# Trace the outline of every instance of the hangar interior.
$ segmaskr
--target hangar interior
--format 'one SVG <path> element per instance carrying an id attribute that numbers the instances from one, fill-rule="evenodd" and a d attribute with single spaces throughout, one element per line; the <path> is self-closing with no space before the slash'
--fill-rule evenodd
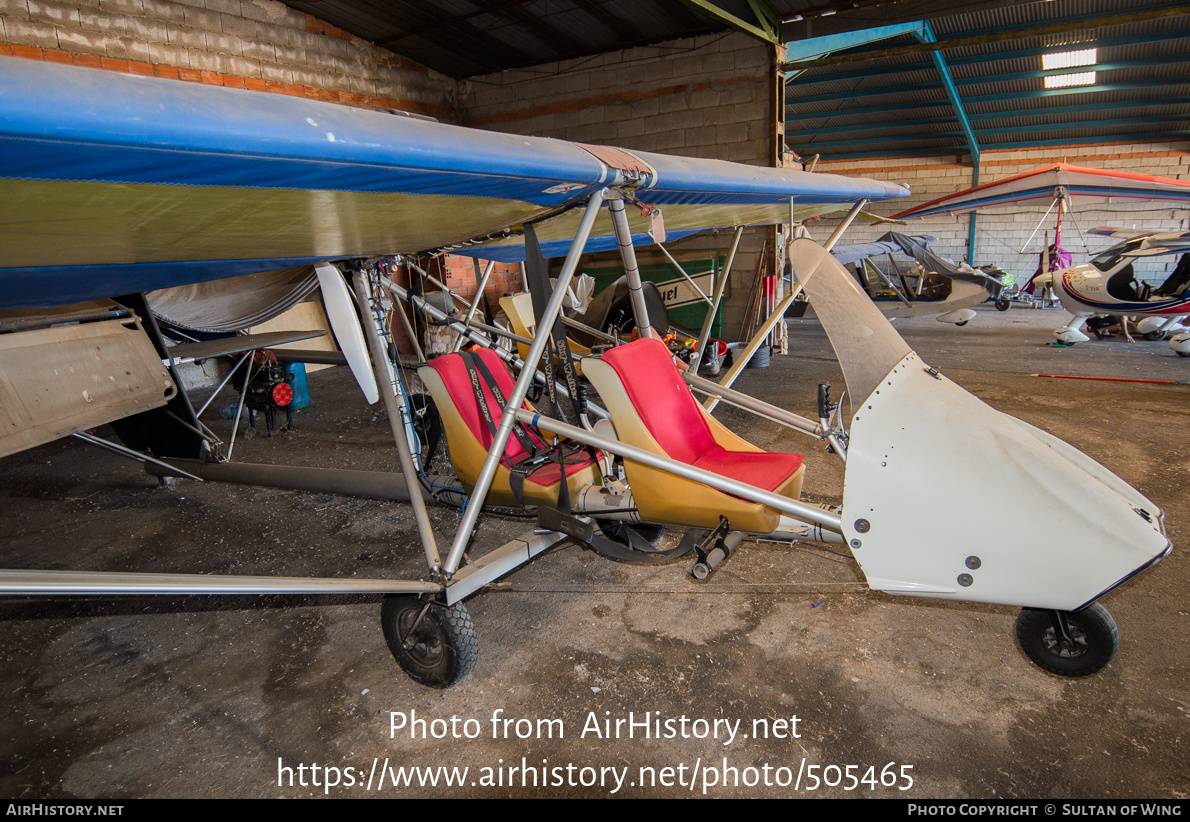
<path id="1" fill-rule="evenodd" d="M 712 795 L 784 797 L 1187 799 L 1185 674 L 1190 648 L 1183 541 L 1190 418 L 1183 353 L 1164 337 L 1053 343 L 1073 315 L 1036 298 L 1000 311 L 981 301 L 959 327 L 909 315 L 893 324 L 921 359 L 982 401 L 1080 449 L 1159 508 L 1173 554 L 1103 597 L 1120 629 L 1120 654 L 1085 679 L 1043 673 L 1017 646 L 1019 606 L 874 592 L 847 545 L 749 540 L 704 582 L 691 581 L 689 563 L 617 563 L 571 543 L 488 585 L 467 603 L 483 648 L 470 675 L 442 692 L 414 682 L 396 665 L 378 621 L 379 594 L 9 597 L 0 600 L 7 710 L 0 793 L 19 799 L 64 798 L 366 796 L 363 773 L 380 760 L 425 768 L 542 762 L 658 769 L 725 754 L 744 765 L 912 765 L 912 786 L 821 784 L 813 792 L 778 782 L 727 785 L 727 759 Z M 1063 246 L 1079 264 L 1120 241 L 1088 232 L 1098 226 L 1173 234 L 1188 231 L 1185 202 L 1130 196 L 1020 202 L 984 213 L 938 214 L 890 225 L 877 219 L 1057 163 L 1151 178 L 1186 179 L 1190 142 L 1186 51 L 1190 5 L 1089 0 L 1024 3 L 859 0 L 842 4 L 800 0 L 308 0 L 0 0 L 0 61 L 45 63 L 141 77 L 143 83 L 209 86 L 378 112 L 401 112 L 475 130 L 908 185 L 910 194 L 844 217 L 851 203 L 804 222 L 804 233 L 821 243 L 846 225 L 844 243 L 874 243 L 890 230 L 930 237 L 935 254 L 1029 279 L 1061 218 Z M 70 436 L 11 451 L 0 463 L 0 546 L 3 568 L 302 577 L 425 578 L 419 531 L 428 523 L 446 547 L 467 513 L 431 504 L 422 522 L 406 503 L 319 492 L 164 479 Z M 347 367 L 321 369 L 308 365 L 311 402 L 290 430 L 248 439 L 236 419 L 209 421 L 247 463 L 397 472 L 401 464 L 384 404 L 365 404 Z M 763 303 L 761 273 L 781 270 L 789 227 L 730 225 L 635 252 L 643 271 L 731 263 L 715 337 L 742 344 L 794 281 Z M 818 385 L 846 385 L 810 296 L 810 313 L 776 323 L 768 367 L 740 370 L 737 389 L 816 421 Z M 951 534 L 956 545 L 978 533 L 1037 531 L 1075 557 L 1066 572 L 1031 582 L 1059 587 L 1099 556 L 1080 542 L 1103 521 L 1064 531 L 1052 509 L 1069 489 L 1035 474 L 1040 492 L 1025 505 L 990 471 L 979 508 Z M 801 717 L 804 738 L 629 738 L 581 732 L 589 718 L 632 713 L 697 718 Z M 796 441 L 787 428 L 723 402 L 714 417 L 763 450 L 804 454 L 806 503 L 828 508 L 842 504 L 846 465 L 824 443 Z M 462 785 L 391 785 L 388 796 L 687 796 L 694 784 L 643 781 L 619 788 L 518 778 Z M 480 268 L 459 244 L 420 263 L 463 300 L 475 297 Z M 390 713 L 428 718 L 475 717 L 483 721 L 480 739 L 390 734 Z M 946 516 L 950 477 L 982 473 L 955 452 L 903 496 Z M 21 267 L 31 229 L 10 197 L 0 237 L 0 270 Z M 253 325 L 253 333 L 331 329 L 308 285 L 294 314 Z M 469 545 L 500 545 L 533 527 L 533 519 L 479 515 Z M 196 403 L 205 402 L 235 360 L 210 358 L 179 370 Z M 566 738 L 496 734 L 495 715 L 564 720 Z M 485 282 L 490 304 L 527 283 L 523 266 L 499 261 Z M 1180 256 L 1137 256 L 1136 282 L 1159 289 Z M 284 766 L 315 762 L 340 768 L 336 786 L 294 780 Z M 618 252 L 585 255 L 577 271 L 622 273 Z M 184 235 L 218 215 L 154 214 Z M 416 353 L 415 334 L 395 324 L 387 330 L 406 361 Z M 683 529 L 672 527 L 657 544 L 677 550 Z M 334 351 L 330 336 L 289 346 Z M 70 432 L 116 439 L 105 426 Z"/>

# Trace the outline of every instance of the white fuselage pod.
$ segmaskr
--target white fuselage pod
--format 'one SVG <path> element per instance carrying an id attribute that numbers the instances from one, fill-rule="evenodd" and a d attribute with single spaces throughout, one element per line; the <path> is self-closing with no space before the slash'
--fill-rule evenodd
<path id="1" fill-rule="evenodd" d="M 1159 507 L 1079 450 L 1030 425 L 994 409 L 921 361 L 838 263 L 810 240 L 794 240 L 789 246 L 789 258 L 836 351 L 853 400 L 841 516 L 843 534 L 873 589 L 896 593 L 1069 611 L 1079 608 L 1164 556 L 1170 548 Z"/>
<path id="2" fill-rule="evenodd" d="M 991 407 L 923 363 L 915 352 L 908 354 L 857 409 L 851 430 L 845 480 L 843 523 L 845 534 L 873 590 L 1061 610 L 1082 607 L 1169 551 L 1161 509 L 1115 475 L 1067 443 Z"/>
<path id="3" fill-rule="evenodd" d="M 1104 271 L 1089 263 L 1079 264 L 1055 273 L 1053 277 L 1054 289 L 1066 310 L 1078 316 L 1087 316 L 1097 314 L 1173 316 L 1190 313 L 1190 296 L 1146 300 L 1122 299 L 1108 292 L 1108 284 L 1114 275 L 1135 262 L 1134 258 L 1123 257 L 1108 270 Z"/>

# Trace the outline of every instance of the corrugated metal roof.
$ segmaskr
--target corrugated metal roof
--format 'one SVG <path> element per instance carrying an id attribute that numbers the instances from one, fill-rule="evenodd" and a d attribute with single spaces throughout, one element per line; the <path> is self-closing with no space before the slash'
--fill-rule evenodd
<path id="1" fill-rule="evenodd" d="M 1089 142 L 1137 137 L 1176 139 L 1187 137 L 1187 93 L 1190 89 L 1190 17 L 1184 5 L 1156 2 L 1141 4 L 1111 0 L 1054 0 L 1047 2 L 988 8 L 929 19 L 938 41 L 956 43 L 941 50 L 980 148 L 1060 141 Z M 855 59 L 810 68 L 787 85 L 786 140 L 790 148 L 802 154 L 820 152 L 825 156 L 879 155 L 905 150 L 916 135 L 916 154 L 935 146 L 966 153 L 968 143 L 928 51 L 887 56 L 878 53 L 897 44 L 885 40 L 841 55 Z M 1044 73 L 1040 57 L 1046 52 L 1097 47 L 1096 65 Z M 1044 75 L 1096 70 L 1095 85 L 1046 90 Z M 853 128 L 850 142 L 841 137 L 840 126 Z M 1069 31 L 1037 31 L 1040 26 L 1060 26 Z"/>

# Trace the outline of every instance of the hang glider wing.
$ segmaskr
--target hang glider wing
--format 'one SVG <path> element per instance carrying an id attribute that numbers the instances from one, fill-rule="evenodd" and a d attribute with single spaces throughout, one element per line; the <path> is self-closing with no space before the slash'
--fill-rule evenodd
<path id="1" fill-rule="evenodd" d="M 1062 163 L 1055 163 L 1031 171 L 948 195 L 894 215 L 893 220 L 963 212 L 1011 205 L 1032 200 L 1051 202 L 1062 192 L 1088 205 L 1101 204 L 1122 200 L 1164 200 L 1190 202 L 1190 182 L 1166 178 L 1101 169 L 1086 168 Z"/>
<path id="2" fill-rule="evenodd" d="M 567 212 L 591 193 L 618 180 L 633 187 L 642 202 L 661 209 L 670 232 L 788 220 L 791 200 L 798 219 L 865 199 L 878 200 L 908 196 L 907 188 L 886 182 L 618 150 L 547 139 L 493 133 L 298 98 L 0 57 L 0 308 L 62 304 L 347 258 L 425 252 L 515 233 L 520 225 L 550 217 L 538 231 L 544 242 L 563 241 L 578 217 Z M 603 222 L 593 236 L 610 237 L 610 223 Z M 634 233 L 648 230 L 642 217 L 633 220 Z"/>

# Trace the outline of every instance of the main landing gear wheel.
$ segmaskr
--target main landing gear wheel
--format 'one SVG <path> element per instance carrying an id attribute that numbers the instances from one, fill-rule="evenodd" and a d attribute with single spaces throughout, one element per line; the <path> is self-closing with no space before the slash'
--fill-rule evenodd
<path id="1" fill-rule="evenodd" d="M 1005 297 L 1002 297 L 995 300 L 995 308 L 999 311 L 1007 311 L 1011 305 L 1011 300 Z"/>
<path id="2" fill-rule="evenodd" d="M 1109 664 L 1118 650 L 1118 629 L 1112 617 L 1102 605 L 1095 603 L 1079 611 L 1073 612 L 1025 608 L 1018 617 L 1016 627 L 1018 643 L 1030 660 L 1045 670 L 1061 676 L 1080 677 L 1097 673 Z"/>
<path id="3" fill-rule="evenodd" d="M 616 561 L 649 564 L 670 562 L 690 553 L 692 549 L 680 546 L 669 550 L 656 550 L 655 544 L 667 531 L 666 525 L 647 523 L 636 523 L 630 524 L 608 519 L 596 519 L 595 523 L 606 542 L 594 541 L 590 547 L 603 556 Z"/>
<path id="4" fill-rule="evenodd" d="M 398 664 L 411 678 L 428 687 L 445 689 L 460 681 L 470 673 L 476 661 L 478 650 L 477 636 L 468 612 L 461 602 L 448 607 L 410 595 L 395 595 L 385 597 L 382 607 L 382 625 L 387 644 Z"/>
<path id="5" fill-rule="evenodd" d="M 1160 330 L 1144 333 L 1142 336 L 1146 341 L 1159 341 L 1165 339 L 1167 332 Z"/>

